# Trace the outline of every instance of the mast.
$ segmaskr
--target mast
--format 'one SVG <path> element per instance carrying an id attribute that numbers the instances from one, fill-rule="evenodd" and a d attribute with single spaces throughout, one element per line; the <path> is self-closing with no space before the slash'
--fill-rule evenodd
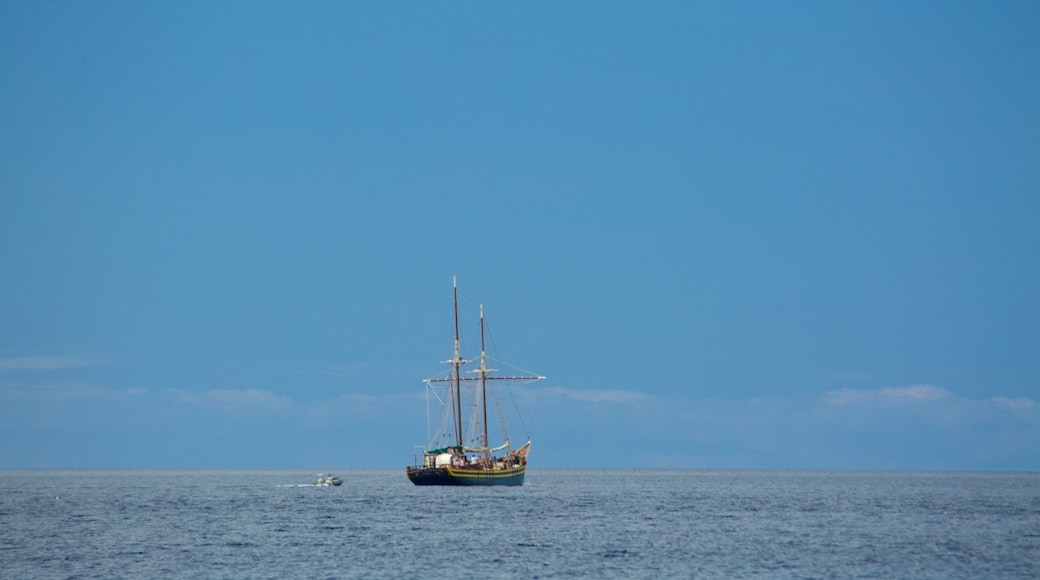
<path id="1" fill-rule="evenodd" d="M 463 439 L 461 409 L 461 394 L 460 367 L 465 361 L 461 360 L 460 351 L 459 316 L 458 311 L 457 286 L 456 277 L 453 277 L 454 312 L 455 330 L 454 349 L 453 368 L 454 410 L 456 422 L 455 428 L 456 432 L 456 444 L 461 447 L 463 444 Z"/>
<path id="2" fill-rule="evenodd" d="M 490 443 L 488 433 L 486 376 L 488 371 L 486 363 L 485 342 L 485 331 L 484 310 L 483 305 L 480 305 L 481 346 L 480 367 L 480 386 L 482 405 L 482 417 L 483 421 L 482 442 L 482 447 L 486 458 L 490 461 Z"/>

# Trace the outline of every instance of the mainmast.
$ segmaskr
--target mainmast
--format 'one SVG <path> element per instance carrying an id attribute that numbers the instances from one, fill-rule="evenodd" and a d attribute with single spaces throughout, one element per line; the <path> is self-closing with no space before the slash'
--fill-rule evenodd
<path id="1" fill-rule="evenodd" d="M 480 305 L 481 346 L 480 365 L 479 373 L 480 377 L 480 388 L 482 404 L 482 417 L 483 421 L 482 442 L 482 448 L 487 460 L 490 461 L 491 457 L 490 450 L 490 443 L 488 433 L 486 376 L 489 371 L 486 364 L 485 341 L 485 331 L 484 310 L 483 305 Z"/>
<path id="2" fill-rule="evenodd" d="M 461 447 L 463 444 L 463 438 L 461 408 L 461 393 L 460 368 L 466 361 L 461 358 L 460 351 L 459 316 L 458 310 L 457 287 L 456 279 L 453 275 L 454 314 L 455 324 L 454 357 L 451 362 L 453 366 L 452 384 L 454 400 L 453 401 L 455 418 L 456 444 Z"/>

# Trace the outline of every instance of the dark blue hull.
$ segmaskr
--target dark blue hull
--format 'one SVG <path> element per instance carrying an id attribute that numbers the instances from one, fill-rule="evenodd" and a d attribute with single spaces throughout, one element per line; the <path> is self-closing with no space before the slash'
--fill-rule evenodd
<path id="1" fill-rule="evenodd" d="M 426 468 L 410 467 L 406 469 L 406 475 L 414 485 L 449 486 L 523 486 L 526 466 L 522 466 L 501 470 L 468 469 L 444 467 L 430 467 Z"/>

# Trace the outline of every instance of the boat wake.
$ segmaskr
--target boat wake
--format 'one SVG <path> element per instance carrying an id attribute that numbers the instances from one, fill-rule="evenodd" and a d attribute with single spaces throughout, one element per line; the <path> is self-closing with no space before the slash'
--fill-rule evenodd
<path id="1" fill-rule="evenodd" d="M 295 487 L 318 487 L 341 486 L 343 483 L 343 478 L 333 474 L 318 474 L 315 483 L 301 484 L 281 484 L 276 487 L 286 487 L 290 488 Z"/>

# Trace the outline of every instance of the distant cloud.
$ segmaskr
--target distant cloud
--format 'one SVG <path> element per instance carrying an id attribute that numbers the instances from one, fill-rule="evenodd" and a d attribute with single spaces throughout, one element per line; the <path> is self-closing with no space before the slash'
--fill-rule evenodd
<path id="1" fill-rule="evenodd" d="M 255 389 L 239 390 L 229 389 L 194 392 L 177 389 L 171 389 L 167 391 L 179 402 L 203 407 L 215 410 L 234 414 L 254 412 L 281 412 L 291 410 L 295 405 L 293 400 L 266 390 Z"/>
<path id="2" fill-rule="evenodd" d="M 632 390 L 524 386 L 513 389 L 517 405 L 504 411 L 519 414 L 538 444 L 540 466 L 573 466 L 576 457 L 589 466 L 656 466 L 982 469 L 1007 468 L 1035 470 L 1040 461 L 1040 408 L 1031 397 L 968 398 L 936 385 L 918 384 L 876 389 L 838 389 L 806 395 L 776 394 L 738 398 L 689 398 L 679 395 L 669 397 Z M 276 430 L 295 443 L 272 462 L 299 462 L 296 447 L 309 447 L 316 433 L 343 433 L 342 441 L 359 441 L 389 465 L 426 436 L 427 419 L 437 419 L 439 401 L 420 392 L 383 389 L 375 393 L 342 393 L 314 399 L 292 390 L 216 389 L 204 390 L 121 388 L 71 381 L 32 382 L 11 376 L 0 379 L 0 423 L 16 435 L 8 441 L 25 441 L 47 432 L 66 443 L 53 451 L 54 457 L 67 457 L 80 439 L 98 437 L 115 429 L 141 433 L 143 447 L 181 449 L 183 434 L 239 433 L 266 433 Z M 31 464 L 32 458 L 12 443 L 0 447 L 0 466 Z M 252 452 L 252 442 L 246 437 L 229 443 L 243 457 Z M 321 441 L 338 446 L 339 435 Z"/>
<path id="3" fill-rule="evenodd" d="M 822 396 L 823 402 L 828 405 L 840 406 L 862 404 L 890 404 L 895 405 L 913 402 L 926 402 L 942 400 L 952 396 L 947 390 L 931 385 L 912 385 L 905 387 L 859 390 L 848 388 L 829 391 Z"/>
<path id="4" fill-rule="evenodd" d="M 833 390 L 823 394 L 819 401 L 818 411 L 820 417 L 838 418 L 860 424 L 899 417 L 906 418 L 908 413 L 919 419 L 928 421 L 936 425 L 959 426 L 990 424 L 1007 425 L 1011 423 L 1035 423 L 1040 417 L 1036 411 L 1037 405 L 1032 399 L 999 397 L 984 399 L 972 399 L 955 395 L 947 390 L 933 385 L 912 385 L 904 387 L 862 390 L 848 389 Z"/>
<path id="5" fill-rule="evenodd" d="M 863 382 L 873 380 L 873 376 L 866 372 L 851 370 L 841 370 L 829 373 L 825 375 L 828 379 L 841 382 Z"/>
<path id="6" fill-rule="evenodd" d="M 173 404 L 218 413 L 237 418 L 244 418 L 271 415 L 275 415 L 296 420 L 309 427 L 333 424 L 348 417 L 353 421 L 376 421 L 380 418 L 400 416 L 403 408 L 410 412 L 421 407 L 422 394 L 409 393 L 403 394 L 388 393 L 379 395 L 357 394 L 343 394 L 331 399 L 303 400 L 261 389 L 215 389 L 204 391 L 191 391 L 179 389 L 167 389 L 166 393 Z"/>
<path id="7" fill-rule="evenodd" d="M 369 365 L 365 363 L 349 363 L 347 364 L 334 365 L 315 370 L 304 371 L 300 374 L 320 376 L 341 377 L 350 377 L 363 376 L 365 371 L 369 369 Z"/>
<path id="8" fill-rule="evenodd" d="M 108 359 L 97 355 L 45 355 L 43 356 L 28 356 L 0 359 L 0 374 L 28 371 L 45 371 L 81 368 L 104 365 L 108 363 Z"/>
<path id="9" fill-rule="evenodd" d="M 400 399 L 403 395 L 392 394 L 376 395 L 352 393 L 338 395 L 337 400 L 346 408 L 370 408 L 376 406 L 383 406 Z M 421 395 L 415 394 L 408 394 L 403 396 L 408 400 L 417 398 Z"/>
<path id="10" fill-rule="evenodd" d="M 992 400 L 995 405 L 1010 409 L 1018 415 L 1024 418 L 1032 418 L 1036 409 L 1036 404 L 1033 400 L 1026 398 L 1016 398 L 1014 399 L 1002 397 L 997 397 Z"/>
<path id="11" fill-rule="evenodd" d="M 621 390 L 600 390 L 596 389 L 586 390 L 581 390 L 561 388 L 545 388 L 542 392 L 549 394 L 560 395 L 574 400 L 590 402 L 629 403 L 645 399 L 648 397 L 645 393 Z"/>
<path id="12" fill-rule="evenodd" d="M 9 397 L 17 397 L 23 400 L 28 399 L 46 400 L 51 402 L 70 401 L 78 401 L 86 399 L 116 400 L 142 396 L 148 392 L 144 389 L 134 388 L 120 390 L 102 385 L 95 385 L 73 380 L 69 381 L 37 383 L 26 383 L 11 381 L 0 384 L 0 394 Z"/>

